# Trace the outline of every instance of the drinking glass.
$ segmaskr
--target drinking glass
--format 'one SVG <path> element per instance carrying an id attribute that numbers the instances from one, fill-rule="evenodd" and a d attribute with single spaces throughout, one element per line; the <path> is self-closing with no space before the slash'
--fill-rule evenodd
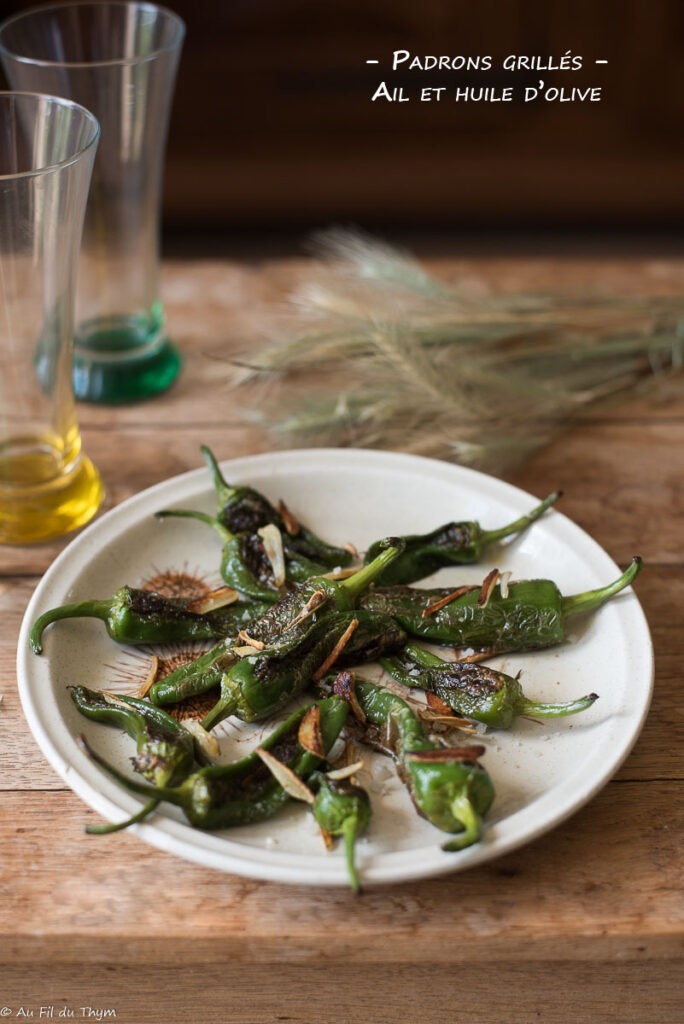
<path id="1" fill-rule="evenodd" d="M 94 515 L 103 497 L 99 474 L 82 450 L 72 383 L 72 348 L 75 285 L 86 202 L 99 133 L 98 121 L 90 112 L 68 100 L 40 95 L 0 92 L 0 543 L 26 543 L 46 540 L 82 525 Z"/>
<path id="2" fill-rule="evenodd" d="M 159 280 L 160 250 L 160 212 L 165 150 L 172 96 L 186 27 L 175 13 L 145 2 L 87 2 L 59 4 L 25 10 L 0 25 L 0 59 L 12 88 L 68 97 L 93 112 L 101 124 L 101 139 L 95 161 L 83 237 L 76 304 L 76 325 L 74 341 L 74 387 L 78 399 L 110 403 L 142 399 L 167 389 L 181 369 L 181 355 L 166 335 Z"/>

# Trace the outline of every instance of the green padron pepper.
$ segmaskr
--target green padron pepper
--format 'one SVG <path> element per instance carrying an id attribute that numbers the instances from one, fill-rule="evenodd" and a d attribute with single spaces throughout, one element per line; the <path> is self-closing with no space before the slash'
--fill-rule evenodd
<path id="1" fill-rule="evenodd" d="M 459 850 L 478 842 L 482 833 L 481 819 L 489 810 L 494 798 L 494 787 L 489 775 L 479 762 L 485 748 L 479 745 L 451 748 L 442 746 L 427 737 L 420 721 L 405 701 L 387 689 L 346 671 L 335 677 L 326 677 L 322 687 L 349 701 L 356 713 L 362 716 L 359 726 L 365 739 L 393 757 L 399 775 L 406 786 L 417 811 L 439 829 L 455 836 L 442 847 L 450 851 Z"/>
<path id="2" fill-rule="evenodd" d="M 278 509 L 262 494 L 252 487 L 245 485 L 230 485 L 224 478 L 219 465 L 208 446 L 202 446 L 201 451 L 210 470 L 218 501 L 217 520 L 232 533 L 254 533 L 268 525 L 274 525 L 281 531 L 286 555 L 295 561 L 303 560 L 329 570 L 346 567 L 352 564 L 353 556 L 351 549 L 329 544 L 296 519 L 283 505 Z"/>
<path id="3" fill-rule="evenodd" d="M 598 698 L 594 692 L 571 701 L 548 703 L 533 700 L 525 696 L 518 678 L 485 665 L 461 661 L 447 661 L 413 643 L 408 643 L 401 652 L 391 657 L 381 659 L 381 664 L 394 679 L 409 687 L 417 687 L 435 695 L 457 714 L 497 729 L 509 729 L 518 716 L 541 718 L 558 718 L 576 714 L 589 708 Z"/>
<path id="4" fill-rule="evenodd" d="M 406 546 L 400 557 L 386 569 L 378 580 L 378 586 L 392 586 L 409 584 L 420 580 L 445 567 L 479 562 L 488 547 L 524 530 L 539 519 L 562 495 L 557 490 L 527 514 L 500 528 L 488 530 L 483 529 L 477 521 L 449 522 L 426 534 L 402 536 Z M 365 557 L 366 562 L 371 561 L 377 552 L 377 544 L 372 544 L 367 551 Z"/>
<path id="5" fill-rule="evenodd" d="M 498 583 L 491 585 L 493 574 L 489 575 L 484 587 L 470 586 L 423 589 L 404 586 L 375 588 L 360 598 L 362 607 L 393 618 L 412 636 L 437 644 L 468 648 L 492 653 L 540 649 L 561 643 L 566 639 L 568 618 L 596 609 L 632 583 L 641 568 L 641 559 L 636 557 L 620 577 L 604 587 L 571 596 L 563 596 L 554 581 L 541 579 L 513 582 L 506 587 Z"/>
<path id="6" fill-rule="evenodd" d="M 149 590 L 124 586 L 116 591 L 109 599 L 94 599 L 65 605 L 48 610 L 37 618 L 30 631 L 29 642 L 34 653 L 42 654 L 42 635 L 47 626 L 62 619 L 87 617 L 101 619 L 110 638 L 122 644 L 137 645 L 209 640 L 235 635 L 267 610 L 269 604 L 241 601 L 201 613 L 190 611 L 191 599 L 168 598 Z"/>
<path id="7" fill-rule="evenodd" d="M 203 766 L 185 778 L 179 785 L 152 787 L 123 774 L 99 755 L 81 738 L 81 745 L 91 758 L 130 791 L 157 801 L 165 801 L 180 807 L 192 826 L 206 830 L 221 829 L 268 820 L 290 800 L 289 795 L 260 757 L 259 750 L 265 750 L 303 781 L 325 762 L 346 721 L 349 708 L 345 701 L 331 696 L 293 711 L 250 755 L 232 763 Z M 316 731 L 321 739 L 320 749 L 313 749 L 300 743 L 301 725 L 307 714 L 315 714 L 318 720 Z"/>
<path id="8" fill-rule="evenodd" d="M 122 729 L 136 741 L 136 755 L 131 760 L 135 770 L 155 786 L 152 794 L 164 787 L 178 784 L 195 766 L 195 761 L 202 758 L 195 752 L 193 739 L 189 732 L 164 710 L 132 696 L 98 692 L 82 686 L 75 686 L 70 691 L 73 702 L 82 715 L 92 721 Z M 89 832 L 113 832 L 142 820 L 156 807 L 160 798 L 157 794 L 152 797 L 139 813 L 119 824 L 88 827 Z"/>
<path id="9" fill-rule="evenodd" d="M 366 642 L 370 643 L 373 637 L 372 623 L 376 622 L 381 633 L 387 633 L 388 626 L 384 617 L 362 614 L 356 618 L 355 606 L 364 590 L 371 585 L 376 576 L 401 550 L 390 541 L 370 565 L 341 582 L 318 577 L 301 585 L 253 624 L 245 646 L 238 647 L 233 643 L 224 643 L 156 683 L 150 690 L 150 698 L 155 704 L 166 705 L 209 690 L 218 684 L 220 691 L 219 699 L 201 723 L 205 729 L 211 729 L 228 715 L 236 715 L 244 721 L 259 719 L 278 711 L 307 688 L 317 674 L 328 670 L 330 658 L 335 662 L 349 642 L 359 658 L 359 648 L 354 646 L 354 633 L 361 624 Z M 259 640 L 261 635 L 276 638 L 270 643 Z"/>

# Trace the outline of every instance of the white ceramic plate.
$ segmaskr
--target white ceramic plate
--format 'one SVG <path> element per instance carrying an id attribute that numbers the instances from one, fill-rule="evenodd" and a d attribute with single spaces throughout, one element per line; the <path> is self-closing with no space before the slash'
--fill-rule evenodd
<path id="1" fill-rule="evenodd" d="M 365 884 L 406 881 L 473 867 L 524 844 L 557 825 L 592 798 L 620 766 L 638 736 L 650 703 L 653 674 L 652 648 L 648 628 L 638 600 L 629 589 L 574 626 L 563 648 L 497 659 L 492 664 L 521 674 L 526 693 L 541 700 L 565 700 L 596 690 L 601 698 L 584 714 L 542 724 L 520 719 L 510 732 L 487 733 L 484 762 L 498 791 L 481 843 L 454 854 L 441 851 L 445 835 L 418 817 L 387 760 L 373 755 L 365 772 L 375 810 L 370 831 L 358 845 L 358 865 Z M 44 656 L 31 655 L 27 641 L 30 626 L 45 609 L 77 600 L 107 597 L 123 583 L 134 585 L 163 569 L 203 574 L 218 585 L 219 540 L 207 526 L 185 519 L 155 520 L 153 513 L 170 506 L 216 510 L 209 473 L 203 468 L 162 483 L 121 504 L 79 535 L 53 564 L 33 595 L 22 627 L 18 657 L 20 694 L 28 722 L 47 759 L 72 789 L 108 821 L 122 820 L 141 806 L 139 798 L 125 791 L 82 753 L 74 738 L 79 734 L 126 772 L 133 741 L 114 730 L 84 720 L 74 708 L 66 687 L 74 685 L 134 691 L 142 676 L 139 655 L 115 645 L 97 620 L 67 620 L 46 630 Z M 274 500 L 283 499 L 292 511 L 332 542 L 353 541 L 361 550 L 374 539 L 391 534 L 426 531 L 450 519 L 474 519 L 492 529 L 530 510 L 540 499 L 480 473 L 439 462 L 396 453 L 316 449 L 246 457 L 222 464 L 229 481 L 253 484 Z M 326 851 L 308 810 L 294 804 L 270 822 L 213 834 L 189 828 L 180 813 L 168 806 L 133 830 L 143 839 L 164 850 L 214 868 L 256 878 L 309 885 L 347 885 L 342 850 Z M 554 508 L 521 536 L 488 552 L 484 565 L 441 571 L 438 582 L 481 582 L 486 568 L 512 569 L 514 578 L 552 577 L 565 595 L 604 585 L 618 576 L 620 569 L 590 537 Z M 226 757 L 242 756 L 254 737 L 252 731 L 231 719 L 218 733 Z M 91 841 L 117 842 L 115 836 Z"/>

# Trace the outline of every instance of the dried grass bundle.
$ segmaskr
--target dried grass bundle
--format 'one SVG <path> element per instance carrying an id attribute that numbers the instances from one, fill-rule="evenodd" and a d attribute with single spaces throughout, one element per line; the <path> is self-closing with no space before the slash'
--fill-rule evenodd
<path id="1" fill-rule="evenodd" d="M 244 363 L 239 386 L 252 388 L 249 398 L 252 418 L 264 425 L 274 446 L 352 446 L 401 450 L 446 459 L 493 472 L 504 472 L 550 441 L 588 407 L 664 379 L 682 369 L 684 325 L 680 303 L 670 299 L 591 299 L 536 295 L 474 297 L 461 288 L 438 281 L 407 254 L 355 232 L 335 230 L 318 237 L 312 273 L 290 300 L 298 312 L 298 327 L 291 335 L 267 346 L 250 366 Z"/>

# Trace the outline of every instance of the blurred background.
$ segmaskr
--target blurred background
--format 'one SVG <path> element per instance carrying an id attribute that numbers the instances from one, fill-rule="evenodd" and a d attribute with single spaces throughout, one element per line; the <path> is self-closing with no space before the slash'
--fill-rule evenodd
<path id="1" fill-rule="evenodd" d="M 168 4 L 184 18 L 187 28 L 170 129 L 163 213 L 165 253 L 224 253 L 292 249 L 312 230 L 335 223 L 351 224 L 432 250 L 515 245 L 597 245 L 678 248 L 684 225 L 684 3 L 678 0 L 490 0 L 251 0 L 175 0 Z M 495 68 L 487 72 L 391 71 L 391 54 L 399 48 L 416 55 L 491 55 Z M 523 88 L 541 80 L 551 87 L 601 87 L 602 100 L 594 103 L 522 102 Z M 559 59 L 568 51 L 585 59 L 582 71 L 501 72 L 500 62 L 510 54 Z M 514 102 L 454 103 L 456 88 L 514 86 Z M 411 96 L 411 102 L 371 101 L 380 82 Z M 421 103 L 415 98 L 422 85 L 447 86 L 442 102 Z M 35 4 L 0 0 L 0 18 Z"/>

